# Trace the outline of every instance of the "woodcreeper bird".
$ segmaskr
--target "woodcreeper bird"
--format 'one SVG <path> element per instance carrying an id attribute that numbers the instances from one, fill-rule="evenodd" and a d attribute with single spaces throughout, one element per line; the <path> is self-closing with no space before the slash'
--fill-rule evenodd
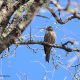
<path id="1" fill-rule="evenodd" d="M 54 44 L 55 43 L 56 35 L 52 27 L 50 26 L 46 28 L 46 32 L 44 38 L 44 42 L 48 42 L 50 44 Z M 49 63 L 50 56 L 51 50 L 52 47 L 46 46 L 44 45 L 45 58 L 45 60 Z"/>

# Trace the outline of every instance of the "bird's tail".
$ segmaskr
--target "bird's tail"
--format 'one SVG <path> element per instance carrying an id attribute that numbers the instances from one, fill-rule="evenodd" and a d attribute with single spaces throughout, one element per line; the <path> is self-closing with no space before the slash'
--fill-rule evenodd
<path id="1" fill-rule="evenodd" d="M 50 55 L 51 54 L 46 54 L 45 60 L 49 63 Z"/>

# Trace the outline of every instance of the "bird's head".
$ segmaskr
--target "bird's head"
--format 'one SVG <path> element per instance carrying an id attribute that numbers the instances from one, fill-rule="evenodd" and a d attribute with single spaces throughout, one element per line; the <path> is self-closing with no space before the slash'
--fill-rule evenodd
<path id="1" fill-rule="evenodd" d="M 45 29 L 48 31 L 53 31 L 53 30 L 52 26 L 50 26 Z"/>

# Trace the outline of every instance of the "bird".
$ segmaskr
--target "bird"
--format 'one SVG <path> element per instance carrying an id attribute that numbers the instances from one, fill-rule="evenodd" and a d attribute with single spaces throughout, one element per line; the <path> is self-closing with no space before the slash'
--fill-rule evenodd
<path id="1" fill-rule="evenodd" d="M 48 42 L 50 44 L 55 44 L 56 38 L 56 34 L 53 29 L 52 26 L 48 26 L 46 29 L 46 32 L 44 36 L 44 42 Z M 45 58 L 45 59 L 49 64 L 50 55 L 52 47 L 44 45 Z"/>

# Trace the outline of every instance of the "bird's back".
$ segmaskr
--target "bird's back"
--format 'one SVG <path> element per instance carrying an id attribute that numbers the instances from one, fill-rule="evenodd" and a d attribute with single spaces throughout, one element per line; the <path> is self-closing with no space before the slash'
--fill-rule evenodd
<path id="1" fill-rule="evenodd" d="M 46 32 L 46 33 L 44 37 L 44 41 L 46 42 L 50 42 L 48 43 L 54 44 L 55 43 L 55 39 L 56 37 L 55 32 L 51 31 L 50 31 Z"/>
<path id="2" fill-rule="evenodd" d="M 50 43 L 50 44 L 54 44 L 55 42 L 56 35 L 55 34 L 53 31 L 47 31 L 44 37 L 44 41 Z M 48 63 L 49 61 L 51 49 L 53 47 L 45 46 L 44 44 L 44 49 L 46 56 L 45 58 Z"/>

